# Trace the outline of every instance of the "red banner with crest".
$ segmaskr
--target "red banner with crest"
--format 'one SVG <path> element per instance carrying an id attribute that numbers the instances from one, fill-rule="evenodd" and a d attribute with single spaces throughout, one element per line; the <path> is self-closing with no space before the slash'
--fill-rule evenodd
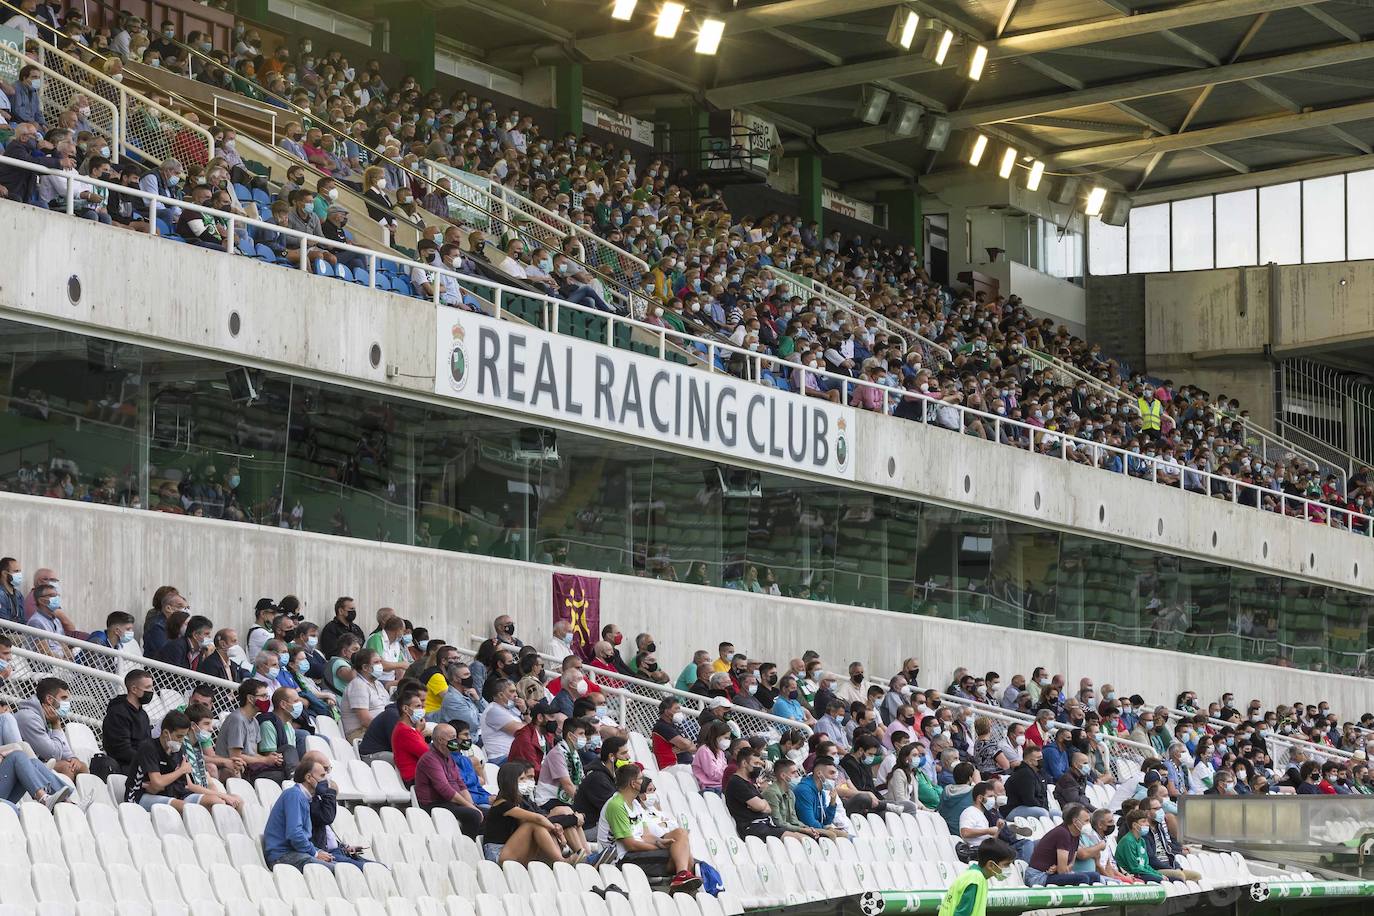
<path id="1" fill-rule="evenodd" d="M 553 621 L 565 620 L 569 622 L 573 636 L 571 651 L 588 662 L 593 658 L 593 648 L 600 635 L 600 578 L 572 574 L 554 573 L 553 578 Z"/>

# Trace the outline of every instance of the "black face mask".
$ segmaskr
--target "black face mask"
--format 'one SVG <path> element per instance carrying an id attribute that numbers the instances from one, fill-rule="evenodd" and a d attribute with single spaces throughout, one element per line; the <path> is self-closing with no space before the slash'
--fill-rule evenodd
<path id="1" fill-rule="evenodd" d="M 864 679 L 864 675 L 861 673 L 857 674 L 851 675 L 851 681 L 855 684 L 861 684 Z"/>
<path id="2" fill-rule="evenodd" d="M 355 610 L 349 610 L 346 615 L 346 619 L 349 624 L 354 623 L 357 615 Z"/>
<path id="3" fill-rule="evenodd" d="M 541 730 L 547 733 L 551 734 L 556 732 L 558 728 L 558 722 L 551 720 L 541 724 Z"/>
<path id="4" fill-rule="evenodd" d="M 472 675 L 469 675 L 461 680 L 461 685 L 466 688 L 472 688 L 474 685 L 474 679 Z"/>
<path id="5" fill-rule="evenodd" d="M 513 636 L 515 632 L 515 627 L 514 623 L 508 623 L 504 628 L 504 633 L 508 636 Z"/>
<path id="6" fill-rule="evenodd" d="M 644 647 L 644 651 L 650 653 L 656 652 L 657 648 L 656 643 L 652 641 Z"/>

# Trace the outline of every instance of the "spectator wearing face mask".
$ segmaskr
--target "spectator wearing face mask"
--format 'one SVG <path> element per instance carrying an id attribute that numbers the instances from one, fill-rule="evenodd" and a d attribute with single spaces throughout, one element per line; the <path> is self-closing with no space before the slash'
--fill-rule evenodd
<path id="1" fill-rule="evenodd" d="M 349 214 L 345 207 L 333 203 L 327 208 L 326 217 L 321 227 L 322 235 L 329 240 L 340 244 L 355 245 L 352 235 L 346 230 Z M 336 262 L 345 266 L 350 270 L 367 270 L 367 258 L 360 252 L 336 249 L 335 254 Z"/>

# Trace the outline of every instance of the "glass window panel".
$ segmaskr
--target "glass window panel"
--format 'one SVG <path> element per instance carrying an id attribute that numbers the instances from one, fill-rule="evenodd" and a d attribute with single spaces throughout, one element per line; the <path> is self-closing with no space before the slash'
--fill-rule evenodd
<path id="1" fill-rule="evenodd" d="M 1259 245 L 1259 263 L 1295 264 L 1301 262 L 1301 222 L 1298 216 L 1301 206 L 1301 184 L 1296 182 L 1259 189 L 1260 236 Z"/>
<path id="2" fill-rule="evenodd" d="M 1153 206 L 1132 209 L 1129 220 L 1129 249 L 1130 273 L 1169 271 L 1170 267 L 1170 204 L 1160 204 Z"/>
<path id="3" fill-rule="evenodd" d="M 1343 174 L 1303 181 L 1303 258 L 1306 263 L 1337 261 L 1345 260 L 1345 179 Z"/>
<path id="4" fill-rule="evenodd" d="M 1172 202 L 1172 271 L 1188 270 L 1209 269 L 1213 267 L 1213 201 L 1210 196 Z"/>
<path id="5" fill-rule="evenodd" d="M 1253 188 L 1243 191 L 1215 195 L 1215 264 L 1216 268 L 1256 265 L 1258 252 L 1257 218 L 1257 192 Z"/>
<path id="6" fill-rule="evenodd" d="M 1370 205 L 1374 198 L 1374 170 L 1351 173 L 1347 175 L 1347 260 L 1374 259 L 1374 222 L 1368 218 Z"/>
<path id="7" fill-rule="evenodd" d="M 1127 228 L 1123 226 L 1113 226 L 1103 223 L 1100 218 L 1094 217 L 1089 220 L 1088 241 L 1089 269 L 1092 274 L 1100 276 L 1122 274 L 1127 272 Z"/>

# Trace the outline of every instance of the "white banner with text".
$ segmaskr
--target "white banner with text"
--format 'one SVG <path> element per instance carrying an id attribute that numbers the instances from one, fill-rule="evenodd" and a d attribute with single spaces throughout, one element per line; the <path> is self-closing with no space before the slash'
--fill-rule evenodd
<path id="1" fill-rule="evenodd" d="M 466 402 L 530 415 L 532 419 L 624 434 L 658 447 L 687 446 L 701 451 L 773 465 L 781 474 L 791 470 L 849 480 L 854 480 L 854 409 L 818 398 L 805 397 L 739 379 L 476 314 L 442 308 L 437 310 L 436 333 L 435 393 Z"/>

